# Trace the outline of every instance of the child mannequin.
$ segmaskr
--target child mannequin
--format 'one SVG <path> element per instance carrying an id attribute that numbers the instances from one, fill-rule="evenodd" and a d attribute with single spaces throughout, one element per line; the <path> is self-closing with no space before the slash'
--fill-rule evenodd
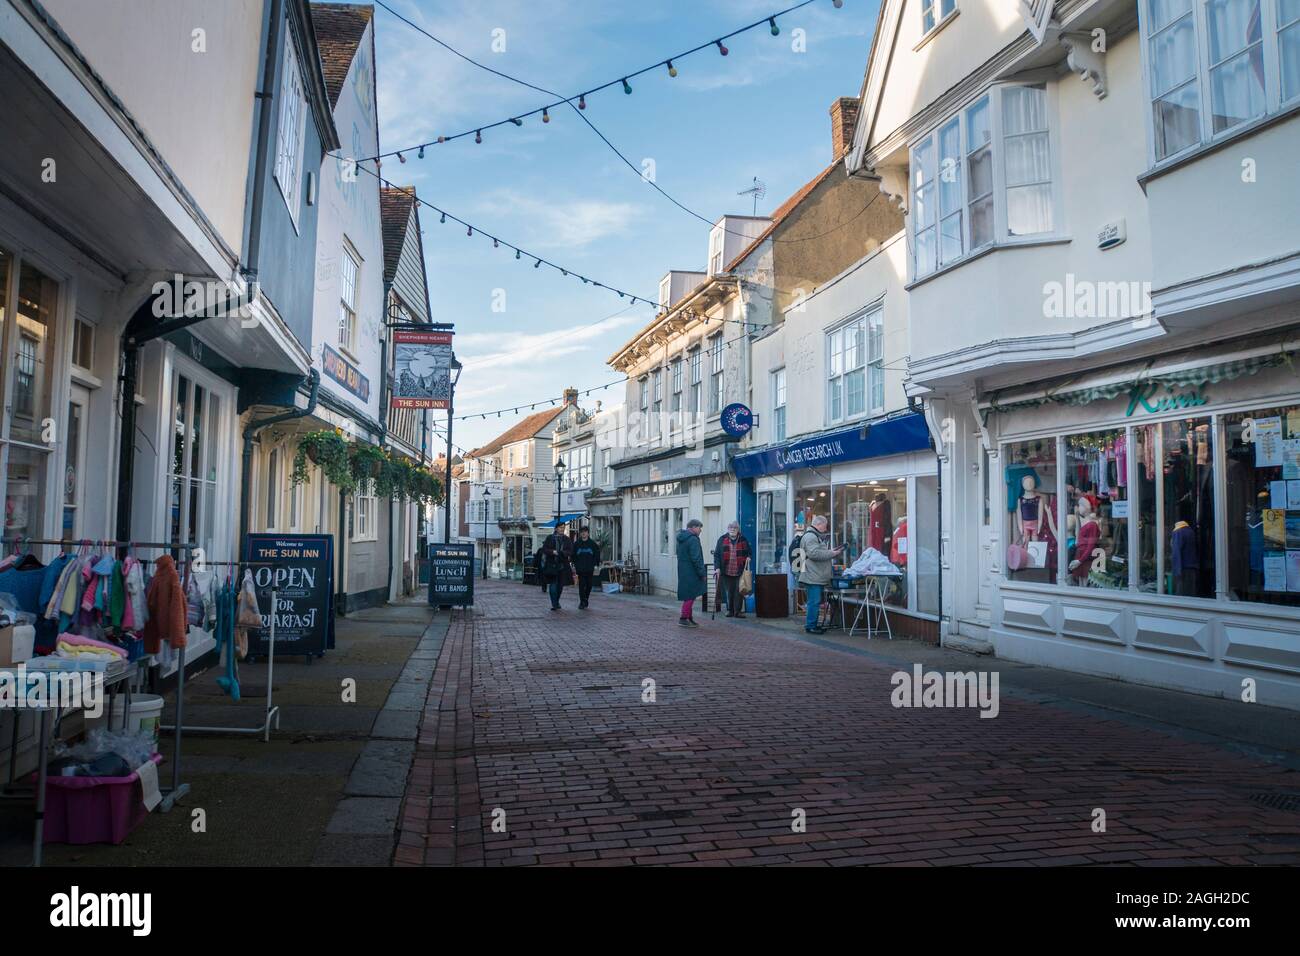
<path id="1" fill-rule="evenodd" d="M 1094 515 L 1092 504 L 1088 498 L 1080 497 L 1075 510 L 1078 526 L 1076 534 L 1077 540 L 1073 553 L 1074 558 L 1069 565 L 1070 573 L 1079 584 L 1086 579 L 1092 565 L 1094 551 L 1100 539 L 1100 527 Z"/>

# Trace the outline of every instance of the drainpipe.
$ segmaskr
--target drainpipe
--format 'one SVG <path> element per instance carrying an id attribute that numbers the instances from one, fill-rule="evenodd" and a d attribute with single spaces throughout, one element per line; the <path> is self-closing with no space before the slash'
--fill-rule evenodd
<path id="1" fill-rule="evenodd" d="M 320 382 L 320 375 L 318 369 L 312 368 L 307 376 L 310 387 L 307 406 L 303 409 L 294 409 L 265 418 L 250 422 L 243 430 L 243 439 L 241 484 L 240 545 L 245 541 L 249 530 L 251 507 L 250 499 L 253 440 L 260 430 L 271 425 L 312 415 L 316 409 Z"/>
<path id="2" fill-rule="evenodd" d="M 257 282 L 260 254 L 261 229 L 270 136 L 270 126 L 274 100 L 276 56 L 281 44 L 282 0 L 271 0 L 267 43 L 260 91 L 254 95 L 259 101 L 258 126 L 250 222 L 244 275 L 246 282 L 251 285 Z"/>

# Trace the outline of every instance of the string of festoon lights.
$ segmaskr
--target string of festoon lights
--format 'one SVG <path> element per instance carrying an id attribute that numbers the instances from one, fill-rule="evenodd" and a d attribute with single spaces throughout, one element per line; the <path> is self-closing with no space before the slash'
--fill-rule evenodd
<path id="1" fill-rule="evenodd" d="M 663 68 L 669 77 L 675 78 L 679 72 L 677 64 L 689 57 L 702 51 L 714 49 L 724 58 L 730 52 L 725 42 L 750 31 L 766 26 L 773 37 L 781 34 L 777 19 L 811 4 L 826 0 L 803 0 L 798 3 L 759 19 L 747 25 L 641 68 L 637 69 L 568 97 L 562 97 L 540 107 L 454 133 L 439 135 L 427 141 L 377 154 L 360 161 L 373 161 L 393 157 L 404 163 L 411 152 L 422 160 L 428 148 L 472 137 L 476 143 L 483 143 L 483 132 L 509 125 L 522 128 L 526 119 L 540 117 L 542 123 L 550 123 L 550 111 L 562 106 L 575 105 L 580 110 L 586 110 L 588 97 L 607 90 L 621 88 L 625 95 L 634 93 L 630 81 Z M 375 0 L 376 4 L 417 29 L 422 29 L 380 0 Z M 431 38 L 462 58 L 470 59 L 427 32 Z M 511 80 L 516 79 L 471 60 L 474 64 Z M 843 0 L 829 0 L 835 9 L 843 8 Z M 533 86 L 541 92 L 548 92 Z"/>
<path id="2" fill-rule="evenodd" d="M 521 247 L 481 228 L 416 195 L 411 187 L 398 186 L 378 173 L 363 166 L 355 167 L 373 175 L 386 187 L 406 193 L 414 202 L 439 214 L 439 224 L 451 223 L 466 228 L 466 237 L 492 241 L 493 248 L 514 252 L 514 259 L 519 261 L 532 260 L 532 267 L 537 270 L 544 266 L 559 273 L 563 276 L 580 280 L 583 284 L 609 291 L 633 305 L 640 303 L 658 308 L 659 304 L 655 300 L 629 292 L 576 271 Z M 761 323 L 751 322 L 741 319 L 714 317 L 690 309 L 681 309 L 678 314 L 708 321 L 716 321 L 744 326 L 748 330 L 757 330 L 763 327 Z"/>

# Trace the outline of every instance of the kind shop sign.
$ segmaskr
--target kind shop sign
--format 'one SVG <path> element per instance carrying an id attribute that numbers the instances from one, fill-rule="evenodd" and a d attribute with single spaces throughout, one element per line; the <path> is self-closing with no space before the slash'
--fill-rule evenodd
<path id="1" fill-rule="evenodd" d="M 275 645 L 277 654 L 318 655 L 334 646 L 333 591 L 333 535 L 285 535 L 268 533 L 248 535 L 246 550 L 247 559 L 253 563 L 253 579 L 264 626 L 253 638 L 249 653 L 261 656 L 269 653 L 271 614 L 275 616 Z M 271 601 L 273 587 L 275 591 L 274 608 Z"/>

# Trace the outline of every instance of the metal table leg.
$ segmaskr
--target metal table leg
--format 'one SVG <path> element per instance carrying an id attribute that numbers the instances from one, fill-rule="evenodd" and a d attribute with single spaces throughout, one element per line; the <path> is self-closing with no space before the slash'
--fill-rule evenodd
<path id="1" fill-rule="evenodd" d="M 46 800 L 46 780 L 48 765 L 49 736 L 51 723 L 49 709 L 40 709 L 39 714 L 38 744 L 39 748 L 36 788 L 36 803 L 34 832 L 33 867 L 42 866 L 43 856 L 44 819 Z"/>

